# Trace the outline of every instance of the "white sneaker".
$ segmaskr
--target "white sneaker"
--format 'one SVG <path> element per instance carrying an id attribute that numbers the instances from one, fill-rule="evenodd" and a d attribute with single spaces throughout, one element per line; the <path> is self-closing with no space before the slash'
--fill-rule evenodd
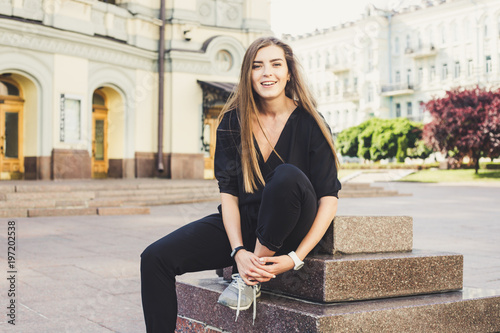
<path id="1" fill-rule="evenodd" d="M 218 303 L 237 311 L 235 322 L 237 320 L 240 310 L 244 310 L 249 309 L 253 302 L 254 305 L 253 314 L 253 321 L 255 321 L 256 315 L 256 298 L 261 296 L 261 286 L 259 282 L 257 285 L 251 286 L 247 285 L 240 276 L 239 274 L 233 274 L 231 283 L 224 291 L 220 296 L 218 300 Z"/>

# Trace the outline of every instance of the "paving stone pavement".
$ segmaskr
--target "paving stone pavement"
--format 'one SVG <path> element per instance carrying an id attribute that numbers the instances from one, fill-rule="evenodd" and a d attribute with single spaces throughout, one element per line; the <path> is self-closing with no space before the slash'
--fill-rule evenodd
<path id="1" fill-rule="evenodd" d="M 9 287 L 7 261 L 7 229 L 9 219 L 0 218 L 0 266 L 4 272 L 0 285 L 1 305 L 0 332 L 50 333 L 69 332 L 95 333 L 106 332 L 139 333 L 145 331 L 141 306 L 139 268 L 141 252 L 147 245 L 178 227 L 205 215 L 216 211 L 217 202 L 199 203 L 152 207 L 150 215 L 118 216 L 87 216 L 16 218 L 16 315 L 15 326 L 8 324 L 7 307 L 11 298 L 7 296 Z M 405 215 L 414 217 L 414 249 L 457 252 L 464 254 L 464 286 L 492 290 L 496 294 L 500 294 L 500 224 L 500 183 L 482 185 L 460 184 L 445 185 L 404 183 L 379 183 L 387 189 L 413 194 L 412 196 L 373 198 L 341 198 L 338 215 Z M 216 276 L 212 271 L 196 274 L 206 276 Z"/>

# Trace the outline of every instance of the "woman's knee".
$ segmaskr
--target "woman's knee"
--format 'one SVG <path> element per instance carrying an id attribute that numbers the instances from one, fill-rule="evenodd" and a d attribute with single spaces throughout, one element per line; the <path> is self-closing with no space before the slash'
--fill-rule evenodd
<path id="1" fill-rule="evenodd" d="M 163 239 L 161 239 L 149 245 L 141 254 L 141 271 L 144 272 L 162 270 L 173 272 L 175 271 L 174 267 L 175 265 L 173 259 L 168 254 L 173 252 L 167 250 L 165 246 L 169 244 L 164 244 Z"/>
<path id="2" fill-rule="evenodd" d="M 305 182 L 309 182 L 307 176 L 297 167 L 291 164 L 280 164 L 270 175 L 270 179 L 267 181 L 273 183 L 273 186 L 284 187 L 296 186 L 297 184 L 301 185 Z"/>

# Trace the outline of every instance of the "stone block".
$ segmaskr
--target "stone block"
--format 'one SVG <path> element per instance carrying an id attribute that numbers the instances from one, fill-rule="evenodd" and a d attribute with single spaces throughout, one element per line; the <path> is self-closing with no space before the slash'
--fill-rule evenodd
<path id="1" fill-rule="evenodd" d="M 68 200 L 69 199 L 78 199 L 83 200 L 92 199 L 95 197 L 95 193 L 91 191 L 74 191 L 70 192 L 52 192 L 49 194 L 45 192 L 25 192 L 7 193 L 6 196 L 7 200 L 41 200 L 50 198 L 55 200 L 58 199 Z"/>
<path id="2" fill-rule="evenodd" d="M 87 215 L 96 215 L 97 213 L 96 208 L 56 208 L 52 209 L 28 209 L 28 217 L 56 216 L 64 216 Z"/>
<path id="3" fill-rule="evenodd" d="M 56 185 L 52 184 L 48 185 L 36 185 L 36 182 L 35 184 L 17 185 L 16 188 L 16 192 L 21 193 L 44 192 L 42 193 L 49 192 L 69 192 L 72 190 L 71 186 L 58 184 Z"/>
<path id="4" fill-rule="evenodd" d="M 265 333 L 288 332 L 307 332 L 311 333 L 340 332 L 424 332 L 428 333 L 455 332 L 468 333 L 500 331 L 500 297 L 497 293 L 474 289 L 421 296 L 412 296 L 370 301 L 363 301 L 326 304 L 320 304 L 263 292 L 257 303 L 257 317 L 254 325 L 252 325 L 252 308 L 241 312 L 235 323 L 235 311 L 216 303 L 219 295 L 228 285 L 220 278 L 178 281 L 177 290 L 179 308 L 178 313 L 182 319 L 179 323 L 183 330 L 179 331 L 185 333 L 203 332 L 208 327 L 225 332 Z M 185 321 L 191 321 L 199 323 L 189 328 Z"/>
<path id="5" fill-rule="evenodd" d="M 150 208 L 148 207 L 99 207 L 101 208 L 97 208 L 98 215 L 137 215 L 150 214 Z"/>
<path id="6" fill-rule="evenodd" d="M 320 302 L 330 302 L 362 300 L 432 293 L 462 289 L 463 283 L 463 256 L 449 253 L 435 253 L 415 251 L 403 253 L 332 255 L 317 255 L 306 258 L 304 268 L 298 271 L 288 271 L 263 284 L 264 289 L 297 297 Z"/>
<path id="7" fill-rule="evenodd" d="M 122 206 L 122 202 L 121 200 L 111 199 L 97 199 L 93 200 L 89 200 L 87 203 L 89 208 L 90 207 L 118 207 Z"/>
<path id="8" fill-rule="evenodd" d="M 388 252 L 411 251 L 413 246 L 413 218 L 406 216 L 336 216 L 319 245 L 319 251 L 332 254 L 339 252 L 348 254 Z"/>
<path id="9" fill-rule="evenodd" d="M 11 193 L 16 191 L 16 187 L 13 185 L 0 185 L 0 194 L 9 193 Z M 5 200 L 5 197 L 1 195 L 0 196 L 0 200 Z"/>
<path id="10" fill-rule="evenodd" d="M 27 209 L 17 208 L 12 209 L 4 208 L 0 208 L 0 217 L 10 218 L 19 217 L 25 217 L 29 216 L 27 214 L 28 210 Z"/>

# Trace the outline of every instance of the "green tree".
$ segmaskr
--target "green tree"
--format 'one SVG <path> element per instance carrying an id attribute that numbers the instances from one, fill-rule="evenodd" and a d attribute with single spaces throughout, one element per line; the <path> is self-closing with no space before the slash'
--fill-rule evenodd
<path id="1" fill-rule="evenodd" d="M 417 142 L 420 138 L 422 133 L 422 125 L 417 123 L 411 122 L 406 118 L 387 119 L 372 118 L 357 126 L 345 130 L 340 133 L 337 139 L 340 152 L 344 155 L 349 156 L 357 156 L 369 160 L 377 161 L 384 159 L 397 157 L 399 161 L 403 161 L 414 152 Z"/>

